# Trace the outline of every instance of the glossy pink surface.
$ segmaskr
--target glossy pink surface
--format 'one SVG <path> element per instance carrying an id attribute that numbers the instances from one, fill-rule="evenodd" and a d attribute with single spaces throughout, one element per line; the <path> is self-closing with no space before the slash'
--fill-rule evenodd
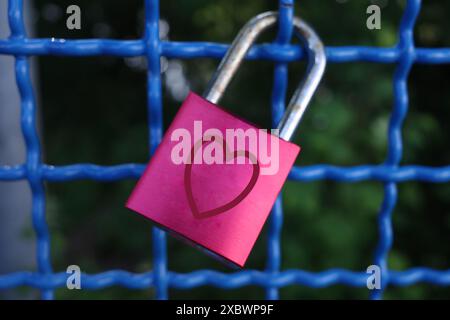
<path id="1" fill-rule="evenodd" d="M 180 128 L 187 129 L 194 138 L 194 121 L 201 121 L 203 132 L 211 128 L 216 128 L 226 136 L 225 130 L 239 128 L 246 130 L 252 128 L 258 131 L 258 128 L 240 119 L 191 92 L 178 112 L 151 160 L 128 200 L 126 206 L 168 229 L 207 249 L 239 266 L 243 267 L 252 248 L 300 150 L 298 146 L 280 139 L 272 135 L 266 135 L 268 141 L 276 138 L 279 142 L 279 164 L 276 174 L 261 174 L 265 164 L 258 153 L 254 155 L 245 150 L 230 151 L 235 164 L 175 164 L 171 158 L 172 150 L 179 141 L 170 141 L 173 131 Z M 247 164 L 236 164 L 237 158 L 243 158 Z M 195 149 L 194 154 L 202 152 L 194 147 L 195 142 L 193 137 L 191 147 Z M 249 163 L 249 157 L 257 158 L 257 163 Z M 200 141 L 203 147 L 208 146 Z"/>

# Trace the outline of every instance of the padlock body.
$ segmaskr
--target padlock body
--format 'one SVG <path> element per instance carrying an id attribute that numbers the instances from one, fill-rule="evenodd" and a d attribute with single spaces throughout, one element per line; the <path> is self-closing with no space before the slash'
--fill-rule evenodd
<path id="1" fill-rule="evenodd" d="M 184 237 L 190 241 L 239 266 L 243 267 L 252 248 L 288 175 L 300 150 L 298 146 L 270 134 L 263 134 L 261 129 L 213 104 L 194 93 L 190 93 L 180 108 L 127 202 L 126 207 L 143 215 L 166 229 Z"/>

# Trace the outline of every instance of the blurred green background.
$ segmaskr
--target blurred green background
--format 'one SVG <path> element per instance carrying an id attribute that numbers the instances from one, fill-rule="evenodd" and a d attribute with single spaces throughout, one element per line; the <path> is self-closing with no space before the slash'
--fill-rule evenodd
<path id="1" fill-rule="evenodd" d="M 43 56 L 36 58 L 40 112 L 42 116 L 45 163 L 60 165 L 87 162 L 105 165 L 148 162 L 148 129 L 146 119 L 146 63 L 144 58 L 90 57 L 80 58 Z M 292 268 L 316 271 L 337 267 L 363 271 L 371 264 L 377 240 L 376 218 L 383 198 L 382 184 L 375 181 L 352 183 L 319 181 L 306 183 L 288 182 L 284 189 L 284 223 L 282 235 L 282 269 Z M 136 181 L 130 180 L 111 183 L 88 181 L 47 184 L 48 220 L 51 232 L 52 260 L 55 270 L 64 271 L 70 263 L 79 265 L 83 272 L 94 273 L 118 268 L 140 273 L 152 269 L 151 222 L 125 209 L 124 203 Z M 303 147 L 297 162 L 299 166 L 323 163 L 344 166 L 382 163 L 386 156 L 388 119 L 393 106 L 392 83 L 394 64 L 357 63 L 328 64 L 324 79 L 296 135 L 295 142 Z M 395 241 L 389 257 L 389 267 L 401 271 L 416 266 L 449 269 L 450 245 L 450 185 L 407 182 L 399 185 L 399 200 L 393 215 Z M 402 163 L 440 166 L 450 164 L 449 137 L 450 67 L 446 65 L 414 65 L 409 81 L 410 109 L 404 127 L 404 155 Z M 374 1 L 298 0 L 294 12 L 308 21 L 316 30 L 327 46 L 363 45 L 386 47 L 395 45 L 401 16 L 406 2 L 393 0 Z M 34 20 L 36 37 L 135 39 L 143 35 L 143 0 L 69 0 L 35 0 Z M 205 41 L 229 43 L 244 23 L 259 12 L 278 9 L 278 1 L 246 0 L 162 0 L 161 5 L 161 38 L 174 41 Z M 247 61 L 240 70 L 221 104 L 230 110 L 264 127 L 270 127 L 270 105 L 274 67 L 271 61 Z M 201 93 L 219 61 L 214 59 L 163 60 L 164 123 L 167 128 L 188 90 Z M 416 28 L 416 45 L 424 47 L 450 47 L 449 21 L 450 1 L 425 1 Z M 199 269 L 230 270 L 196 250 L 168 236 L 169 269 L 178 272 L 188 272 Z M 293 299 L 316 298 L 368 298 L 368 289 L 342 286 L 314 289 L 301 286 L 281 288 L 281 298 Z M 264 288 L 252 287 L 226 291 L 209 286 L 191 290 L 170 290 L 170 298 L 264 298 Z M 79 299 L 99 298 L 144 299 L 154 296 L 154 290 L 135 290 L 113 287 L 98 291 L 58 289 L 56 298 Z M 450 298 L 450 288 L 423 284 L 405 288 L 389 287 L 384 298 Z M 267 225 L 249 259 L 247 268 L 263 270 L 267 256 L 266 241 Z M 373 31 L 366 29 L 366 8 L 371 2 L 382 6 L 382 29 Z M 65 7 L 77 3 L 82 9 L 82 30 L 67 31 Z M 288 98 L 304 73 L 305 64 L 301 62 L 290 64 Z M 271 42 L 277 34 L 274 30 L 263 36 L 261 41 Z"/>

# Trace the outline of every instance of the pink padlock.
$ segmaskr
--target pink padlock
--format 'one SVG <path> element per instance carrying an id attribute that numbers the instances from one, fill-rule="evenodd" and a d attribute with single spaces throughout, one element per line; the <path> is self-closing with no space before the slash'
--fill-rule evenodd
<path id="1" fill-rule="evenodd" d="M 143 215 L 170 232 L 237 266 L 243 267 L 252 248 L 288 175 L 300 150 L 298 146 L 289 142 L 324 73 L 326 62 L 323 44 L 310 26 L 298 18 L 293 18 L 295 29 L 306 50 L 309 64 L 307 77 L 296 91 L 277 129 L 270 133 L 228 112 L 216 105 L 250 47 L 262 31 L 275 24 L 278 18 L 278 12 L 269 12 L 258 15 L 248 22 L 239 33 L 221 62 L 203 97 L 191 92 L 183 103 L 127 202 L 126 207 Z"/>

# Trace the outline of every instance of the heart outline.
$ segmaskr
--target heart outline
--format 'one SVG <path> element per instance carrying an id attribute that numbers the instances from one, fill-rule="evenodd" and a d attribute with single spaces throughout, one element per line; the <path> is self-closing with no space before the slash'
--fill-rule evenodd
<path id="1" fill-rule="evenodd" d="M 237 206 L 253 189 L 258 179 L 260 172 L 260 165 L 255 156 L 246 150 L 237 150 L 232 153 L 232 159 L 242 156 L 250 160 L 253 169 L 251 178 L 244 189 L 234 198 L 228 202 L 215 208 L 204 211 L 200 211 L 194 198 L 192 187 L 192 171 L 193 159 L 199 148 L 204 144 L 213 141 L 205 141 L 201 139 L 192 146 L 189 156 L 190 161 L 185 164 L 184 179 L 184 186 L 190 208 L 192 213 L 195 218 L 200 219 L 208 218 L 225 212 Z M 213 135 L 214 143 L 216 138 L 220 138 L 225 152 L 223 153 L 224 159 L 228 159 L 231 153 L 226 142 L 221 138 Z M 204 137 L 208 139 L 212 137 Z"/>

